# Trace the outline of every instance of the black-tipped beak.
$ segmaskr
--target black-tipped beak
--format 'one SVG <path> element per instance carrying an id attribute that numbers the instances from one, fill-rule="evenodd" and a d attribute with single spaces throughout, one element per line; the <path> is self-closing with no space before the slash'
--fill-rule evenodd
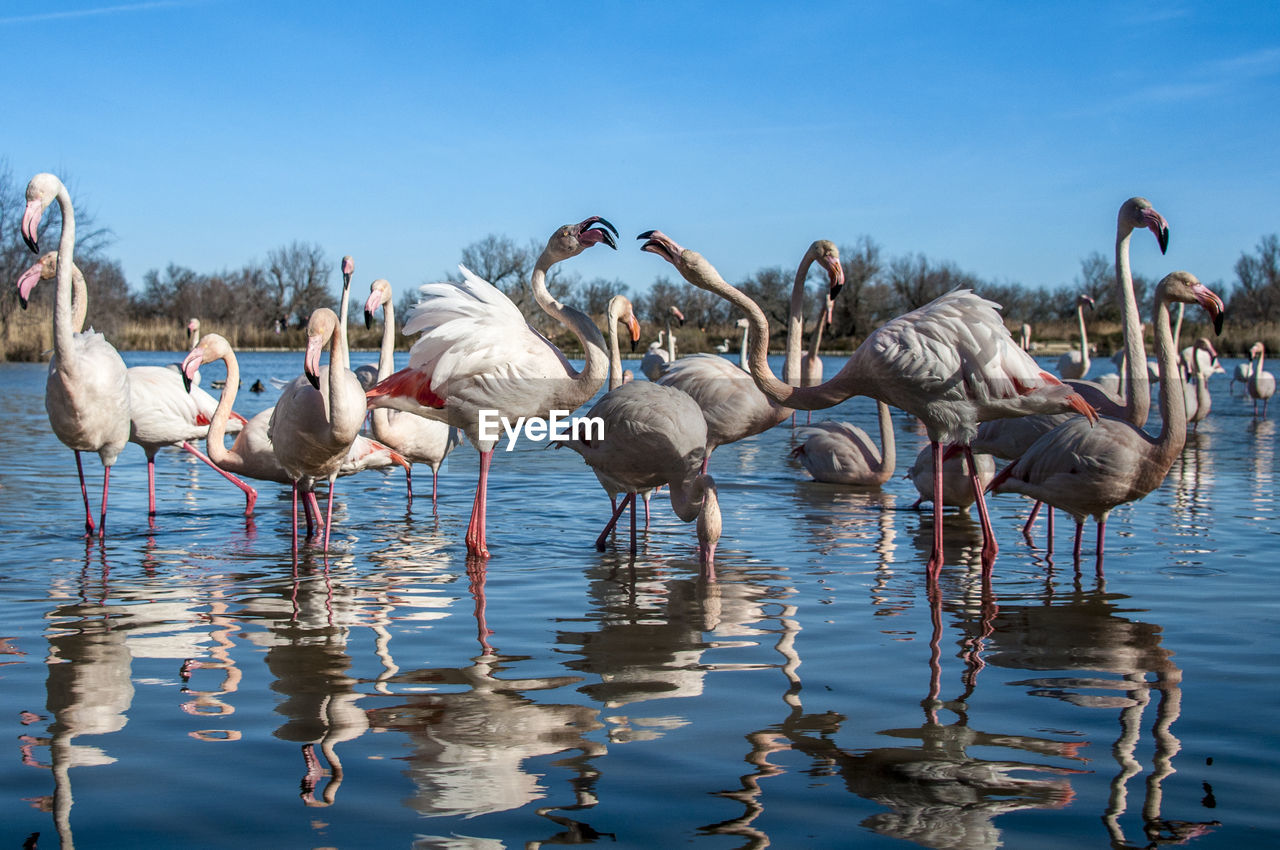
<path id="1" fill-rule="evenodd" d="M 638 341 L 633 339 L 630 342 L 630 349 L 633 353 L 636 350 Z"/>
<path id="2" fill-rule="evenodd" d="M 1220 312 L 1214 315 L 1213 319 L 1215 334 L 1220 336 L 1222 331 L 1225 316 L 1225 312 Z"/>
<path id="3" fill-rule="evenodd" d="M 24 231 L 23 238 L 25 243 L 32 253 L 38 254 L 40 253 L 36 239 L 29 237 Z"/>
<path id="4" fill-rule="evenodd" d="M 364 321 L 366 330 L 371 330 L 374 323 L 374 317 L 371 311 L 366 309 L 364 312 Z"/>
<path id="5" fill-rule="evenodd" d="M 829 289 L 829 299 L 834 300 L 844 286 L 844 283 L 838 283 L 833 285 Z"/>
<path id="6" fill-rule="evenodd" d="M 656 231 L 654 230 L 650 230 L 641 233 L 637 236 L 637 240 L 649 240 Z"/>
<path id="7" fill-rule="evenodd" d="M 185 392 L 189 394 L 191 390 L 192 384 L 191 378 L 187 375 L 185 371 L 181 371 L 181 375 Z"/>
<path id="8" fill-rule="evenodd" d="M 1162 227 L 1157 235 L 1158 243 L 1162 254 L 1166 253 L 1169 242 L 1170 232 L 1168 227 Z"/>
<path id="9" fill-rule="evenodd" d="M 26 310 L 28 306 L 28 298 L 20 296 L 19 301 L 20 299 L 20 305 L 23 310 Z"/>
<path id="10" fill-rule="evenodd" d="M 319 390 L 320 386 L 319 376 L 317 374 L 313 374 L 308 371 L 305 373 L 308 381 L 314 389 Z"/>

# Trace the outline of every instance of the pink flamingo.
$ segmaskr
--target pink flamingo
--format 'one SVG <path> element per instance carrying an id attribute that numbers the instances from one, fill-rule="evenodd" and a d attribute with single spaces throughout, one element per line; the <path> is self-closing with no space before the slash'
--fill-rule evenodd
<path id="1" fill-rule="evenodd" d="M 1064 379 L 1082 379 L 1088 374 L 1091 364 L 1089 345 L 1083 311 L 1086 306 L 1090 309 L 1094 309 L 1095 303 L 1092 297 L 1086 294 L 1080 294 L 1076 301 L 1076 310 L 1078 326 L 1080 337 L 1080 346 L 1078 350 L 1070 350 L 1061 355 L 1057 364 L 1058 373 Z"/>
<path id="2" fill-rule="evenodd" d="M 876 401 L 881 445 L 877 445 L 865 431 L 851 423 L 829 420 L 801 427 L 796 433 L 797 438 L 804 441 L 791 452 L 791 456 L 798 459 L 816 481 L 828 483 L 870 487 L 882 486 L 892 477 L 896 462 L 896 442 L 889 407 L 882 402 Z"/>
<path id="3" fill-rule="evenodd" d="M 589 316 L 554 299 L 546 287 L 546 275 L 552 266 L 602 242 L 616 249 L 615 228 L 596 215 L 576 224 L 558 227 L 535 264 L 530 283 L 538 305 L 573 333 L 585 349 L 584 367 L 579 373 L 550 341 L 528 324 L 516 306 L 499 290 L 461 266 L 464 281 L 429 284 L 421 288 L 422 300 L 407 318 L 404 333 L 424 333 L 411 347 L 410 364 L 367 391 L 370 406 L 406 410 L 461 426 L 480 454 L 480 473 L 466 538 L 469 556 L 488 558 L 485 528 L 488 473 L 500 429 L 481 431 L 481 412 L 515 423 L 521 417 L 547 417 L 552 410 L 574 410 L 593 397 L 605 381 L 607 366 L 603 338 Z"/>
<path id="4" fill-rule="evenodd" d="M 411 464 L 424 463 L 432 470 L 432 509 L 436 510 L 438 489 L 438 471 L 445 458 L 460 442 L 460 431 L 446 422 L 426 418 L 410 412 L 386 409 L 371 410 L 372 432 L 377 440 L 397 451 Z M 371 328 L 374 314 L 381 308 L 384 318 L 380 353 L 375 383 L 390 377 L 394 369 L 395 322 L 391 286 L 386 279 L 377 279 L 371 283 L 371 292 L 364 308 L 366 328 Z M 406 484 L 409 502 L 413 500 L 411 466 L 406 466 Z"/>
<path id="5" fill-rule="evenodd" d="M 935 492 L 942 491 L 942 445 L 960 445 L 970 460 L 970 470 L 976 469 L 969 446 L 981 421 L 999 417 L 1075 410 L 1095 420 L 1096 413 L 1091 406 L 1052 375 L 1044 372 L 1013 340 L 994 304 L 966 290 L 951 291 L 919 309 L 895 318 L 868 336 L 835 377 L 813 388 L 793 387 L 778 381 L 767 364 L 768 324 L 763 312 L 750 298 L 724 281 L 711 264 L 694 251 L 684 249 L 658 230 L 640 235 L 644 249 L 669 261 L 689 283 L 722 296 L 746 313 L 753 331 L 748 363 L 757 386 L 778 405 L 799 409 L 824 409 L 855 395 L 867 395 L 916 415 L 926 426 L 933 449 Z M 984 537 L 981 562 L 988 575 L 999 549 L 981 495 L 977 501 Z M 935 582 L 942 565 L 942 503 L 935 500 L 933 551 L 928 562 L 928 578 Z"/>
<path id="6" fill-rule="evenodd" d="M 769 430 L 792 415 L 793 410 L 772 399 L 755 386 L 749 374 L 733 366 L 727 359 L 715 354 L 693 354 L 670 364 L 658 380 L 660 384 L 681 390 L 691 396 L 702 409 L 707 425 L 708 444 L 702 467 L 705 473 L 713 449 Z M 831 293 L 838 292 L 844 281 L 844 273 L 836 246 L 828 240 L 817 240 L 809 246 L 802 258 L 796 273 L 791 296 L 787 338 L 788 353 L 784 374 L 789 385 L 801 384 L 801 358 L 804 287 L 810 267 L 816 262 L 827 272 Z"/>
<path id="7" fill-rule="evenodd" d="M 1105 417 L 1088 429 L 1076 421 L 1066 422 L 1044 435 L 993 479 L 987 489 L 994 493 L 1009 491 L 1021 493 L 1067 512 L 1076 520 L 1074 555 L 1079 558 L 1084 519 L 1091 516 L 1097 521 L 1097 565 L 1102 566 L 1106 518 L 1115 507 L 1144 497 L 1160 485 L 1185 444 L 1187 421 L 1181 380 L 1177 380 L 1177 353 L 1173 340 L 1168 306 L 1170 302 L 1199 303 L 1213 318 L 1216 332 L 1221 333 L 1223 301 L 1189 273 L 1180 271 L 1167 275 L 1157 286 L 1153 316 L 1158 367 L 1161 373 L 1159 395 L 1161 430 L 1156 438 L 1126 421 Z"/>
<path id="8" fill-rule="evenodd" d="M 80 455 L 84 450 L 98 453 L 104 468 L 99 534 L 104 536 L 110 472 L 130 435 L 130 402 L 127 369 L 117 350 L 98 332 L 73 332 L 72 284 L 75 231 L 74 210 L 65 185 L 53 174 L 41 173 L 32 178 L 26 190 L 27 202 L 21 226 L 22 237 L 33 253 L 38 253 L 37 235 L 44 211 L 56 198 L 63 217 L 57 257 L 57 284 L 53 322 L 54 351 L 47 378 L 45 404 L 52 430 L 75 454 L 85 508 L 86 535 L 93 535 L 94 527 Z"/>
<path id="9" fill-rule="evenodd" d="M 1262 417 L 1265 418 L 1269 398 L 1274 394 L 1276 386 L 1275 376 L 1263 370 L 1263 365 L 1265 354 L 1265 345 L 1259 341 L 1252 345 L 1249 352 L 1251 364 L 1251 372 L 1245 384 L 1247 392 L 1253 400 L 1253 416 L 1258 417 L 1258 408 L 1257 404 L 1260 399 L 1263 403 Z"/>
<path id="10" fill-rule="evenodd" d="M 308 321 L 304 373 L 282 390 L 269 424 L 268 434 L 275 454 L 291 480 L 293 491 L 293 547 L 297 546 L 297 495 L 312 490 L 315 479 L 328 478 L 329 488 L 325 518 L 324 550 L 328 549 L 331 526 L 334 481 L 357 436 L 365 418 L 364 392 L 349 366 L 346 337 L 335 313 L 330 308 L 317 308 Z M 328 343 L 330 358 L 325 376 L 325 390 L 321 390 L 320 352 Z M 346 308 L 350 274 L 344 270 L 344 289 L 341 307 Z"/>

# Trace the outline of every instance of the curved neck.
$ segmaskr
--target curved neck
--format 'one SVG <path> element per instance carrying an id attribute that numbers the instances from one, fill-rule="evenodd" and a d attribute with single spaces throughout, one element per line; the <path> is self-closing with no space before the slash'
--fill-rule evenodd
<path id="1" fill-rule="evenodd" d="M 225 445 L 225 431 L 238 389 L 240 373 L 236 356 L 233 350 L 228 347 L 221 357 L 226 366 L 226 380 L 216 408 L 210 422 L 206 440 L 206 450 L 209 456 L 218 466 L 230 471 L 240 471 L 243 466 L 243 459 L 233 451 L 227 449 Z"/>
<path id="2" fill-rule="evenodd" d="M 344 384 L 350 371 L 348 349 L 346 339 L 346 321 L 341 319 L 330 339 L 328 381 L 329 420 L 332 433 L 334 424 L 352 421 L 358 414 L 358 421 L 363 424 L 364 416 L 363 403 L 358 413 L 351 403 L 352 396 L 344 391 Z M 343 306 L 346 307 L 346 291 L 344 290 Z M 345 434 L 335 434 L 336 437 L 346 438 Z M 356 434 L 352 433 L 349 438 L 353 440 Z M 361 393 L 360 400 L 364 402 L 364 397 Z"/>
<path id="3" fill-rule="evenodd" d="M 673 363 L 676 358 L 674 336 L 672 330 L 672 318 L 669 314 L 666 321 L 666 343 L 668 358 L 668 363 Z M 614 331 L 616 335 L 616 327 Z"/>
<path id="4" fill-rule="evenodd" d="M 609 358 L 608 388 L 610 391 L 622 385 L 622 367 L 617 328 L 619 318 L 611 308 L 606 315 Z"/>
<path id="5" fill-rule="evenodd" d="M 807 251 L 797 269 L 790 299 L 786 341 L 786 358 L 784 362 L 784 382 L 795 385 L 801 382 L 801 359 L 803 340 L 803 309 L 804 289 L 809 269 L 814 261 L 814 256 L 811 251 Z"/>
<path id="6" fill-rule="evenodd" d="M 531 277 L 531 286 L 535 299 L 542 310 L 571 331 L 584 348 L 584 366 L 581 372 L 576 372 L 569 366 L 569 371 L 575 390 L 567 401 L 576 399 L 575 408 L 590 399 L 606 380 L 608 367 L 604 340 L 599 330 L 588 316 L 580 311 L 562 304 L 551 295 L 546 285 L 546 273 L 555 262 L 545 250 L 537 261 Z"/>
<path id="7" fill-rule="evenodd" d="M 821 344 L 826 323 L 826 305 L 825 300 L 820 302 L 817 320 L 817 324 L 812 333 L 808 354 L 811 360 L 818 357 Z"/>
<path id="8" fill-rule="evenodd" d="M 1184 302 L 1178 302 L 1177 315 L 1173 325 L 1172 338 L 1175 351 L 1180 350 L 1180 335 L 1185 313 L 1186 305 Z"/>
<path id="9" fill-rule="evenodd" d="M 690 522 L 697 518 L 703 504 L 705 492 L 701 482 L 701 476 L 696 474 L 684 480 L 670 482 L 670 500 L 673 510 L 682 522 Z"/>
<path id="10" fill-rule="evenodd" d="M 1084 308 L 1082 304 L 1078 304 L 1077 309 L 1078 327 L 1080 338 L 1080 351 L 1082 367 L 1087 374 L 1089 362 L 1089 354 L 1086 328 L 1083 311 Z"/>
<path id="11" fill-rule="evenodd" d="M 896 443 L 891 414 L 889 406 L 883 402 L 877 400 L 878 419 L 881 441 L 881 462 L 876 471 L 876 479 L 877 483 L 883 484 L 891 478 L 895 469 L 896 461 Z"/>
<path id="12" fill-rule="evenodd" d="M 1166 471 L 1185 444 L 1187 421 L 1184 386 L 1178 370 L 1177 353 L 1173 340 L 1170 316 L 1167 300 L 1158 297 L 1153 312 L 1153 324 L 1155 331 L 1155 345 L 1160 377 L 1159 404 L 1161 419 L 1161 429 L 1155 441 L 1158 458 Z"/>
<path id="13" fill-rule="evenodd" d="M 55 304 L 54 311 L 54 354 L 58 370 L 67 373 L 75 370 L 76 364 L 69 361 L 75 331 L 72 300 L 73 292 L 75 229 L 75 218 L 70 198 L 65 186 L 60 184 L 56 196 L 62 216 L 61 231 L 57 257 Z M 87 298 L 81 298 L 81 307 L 87 312 Z"/>
<path id="14" fill-rule="evenodd" d="M 1129 254 L 1129 245 L 1133 228 L 1118 224 L 1116 247 L 1116 266 L 1117 286 L 1122 303 L 1123 338 L 1126 357 L 1123 401 L 1126 414 L 1125 419 L 1139 428 L 1146 424 L 1150 410 L 1150 386 L 1140 317 L 1133 285 Z"/>
<path id="15" fill-rule="evenodd" d="M 1249 378 L 1249 384 L 1255 391 L 1259 389 L 1261 375 L 1263 370 L 1264 356 L 1264 350 L 1260 348 L 1256 356 L 1251 359 L 1253 366 L 1252 372 Z"/>
<path id="16" fill-rule="evenodd" d="M 739 354 L 739 367 L 744 371 L 750 371 L 748 353 L 748 347 L 749 327 L 743 327 L 741 335 Z"/>

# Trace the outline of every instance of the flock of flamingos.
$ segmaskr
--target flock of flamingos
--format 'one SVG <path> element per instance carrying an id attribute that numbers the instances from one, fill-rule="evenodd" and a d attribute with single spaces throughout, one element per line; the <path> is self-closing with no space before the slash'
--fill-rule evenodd
<path id="1" fill-rule="evenodd" d="M 882 445 L 848 423 L 822 422 L 801 432 L 795 455 L 818 480 L 865 485 L 883 484 L 893 469 L 892 405 L 920 419 L 931 441 L 911 472 L 923 499 L 934 503 L 933 543 L 926 572 L 936 582 L 943 560 L 941 516 L 944 504 L 976 504 L 983 535 L 981 566 L 988 576 L 999 550 L 982 494 L 1014 491 L 1036 500 L 1028 528 L 1043 502 L 1076 520 L 1075 555 L 1079 558 L 1084 521 L 1097 522 L 1096 558 L 1100 569 L 1107 516 L 1117 506 L 1142 498 L 1160 485 L 1185 442 L 1188 425 L 1208 413 L 1207 378 L 1218 367 L 1212 343 L 1205 338 L 1178 352 L 1170 305 L 1199 304 L 1221 332 L 1224 302 L 1187 271 L 1174 271 L 1158 282 L 1151 317 L 1155 342 L 1155 374 L 1148 364 L 1129 262 L 1130 235 L 1146 228 L 1167 248 L 1169 224 L 1143 197 L 1124 201 L 1117 219 L 1115 266 L 1125 339 L 1117 374 L 1096 382 L 1080 380 L 1090 366 L 1080 299 L 1081 347 L 1059 361 L 1061 379 L 1043 370 L 1006 327 L 996 304 L 963 289 L 889 321 L 866 338 L 836 375 L 823 382 L 818 351 L 823 318 L 808 355 L 802 353 L 804 281 L 815 262 L 828 278 L 825 313 L 845 280 L 836 246 L 827 240 L 814 241 L 800 261 L 792 293 L 783 380 L 776 378 L 767 361 L 770 328 L 760 307 L 722 278 L 709 261 L 658 230 L 641 233 L 642 248 L 671 264 L 688 283 L 717 294 L 745 313 L 742 364 L 712 353 L 676 358 L 668 320 L 666 351 L 656 342 L 642 364 L 650 380 L 633 380 L 621 368 L 619 325 L 636 344 L 641 329 L 625 296 L 611 299 L 603 336 L 591 317 L 554 299 L 545 285 L 549 268 L 601 243 L 617 249 L 615 228 L 597 215 L 554 231 L 529 280 L 538 306 L 575 334 L 586 354 L 579 371 L 498 289 L 463 268 L 463 281 L 426 284 L 402 331 L 417 336 L 406 368 L 393 372 L 394 319 L 390 284 L 377 279 L 364 306 L 367 324 L 380 308 L 384 317 L 380 363 L 366 382 L 350 368 L 345 328 L 353 261 L 344 257 L 341 309 L 318 308 L 309 318 L 303 374 L 284 387 L 275 406 L 248 421 L 231 411 L 240 379 L 235 354 L 225 338 L 211 333 L 198 339 L 179 367 L 128 367 L 100 333 L 82 331 L 87 309 L 83 281 L 73 263 L 75 224 L 69 192 L 55 175 L 44 173 L 31 178 L 21 233 L 34 253 L 43 213 L 56 199 L 63 215 L 59 246 L 25 272 L 17 284 L 24 304 L 39 280 L 56 278 L 53 351 L 45 402 L 53 432 L 75 453 L 85 508 L 86 535 L 104 534 L 110 471 L 127 441 L 142 445 L 148 460 L 149 510 L 154 515 L 154 456 L 162 446 L 179 446 L 198 455 L 246 493 L 246 515 L 253 510 L 257 492 L 240 477 L 289 484 L 293 491 L 293 552 L 298 546 L 297 502 L 301 493 L 308 530 L 328 548 L 335 478 L 370 465 L 424 463 L 435 471 L 464 434 L 480 454 L 480 474 L 465 542 L 470 557 L 486 558 L 486 494 L 496 438 L 479 424 L 485 415 L 527 420 L 579 409 L 608 382 L 608 390 L 587 414 L 605 427 L 565 443 L 586 460 L 615 505 L 597 544 L 600 548 L 629 504 L 635 550 L 635 499 L 666 485 L 675 514 L 696 526 L 700 563 L 711 576 L 722 522 L 709 462 L 715 448 L 766 431 L 800 411 L 822 410 L 858 394 L 877 399 Z M 1257 343 L 1243 379 L 1250 394 L 1265 405 L 1276 386 Z M 96 452 L 104 465 L 101 510 L 95 527 L 79 453 Z M 226 385 L 217 401 L 196 386 L 200 365 L 225 361 Z M 1161 426 L 1155 437 L 1145 431 L 1155 379 Z M 328 479 L 328 504 L 322 521 L 313 486 Z M 373 439 L 360 435 L 369 413 Z M 190 444 L 205 437 L 208 457 Z M 996 474 L 992 456 L 1009 462 Z"/>

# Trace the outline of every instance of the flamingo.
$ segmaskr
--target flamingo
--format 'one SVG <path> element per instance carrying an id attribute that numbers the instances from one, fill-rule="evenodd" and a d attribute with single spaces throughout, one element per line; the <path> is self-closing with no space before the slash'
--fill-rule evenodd
<path id="1" fill-rule="evenodd" d="M 768 323 L 756 302 L 724 281 L 714 267 L 696 252 L 684 249 L 663 233 L 651 231 L 641 234 L 644 249 L 669 261 L 688 282 L 725 298 L 748 314 L 753 333 L 749 366 L 757 386 L 778 405 L 800 409 L 824 409 L 855 395 L 867 395 L 916 415 L 926 426 L 933 449 L 935 492 L 942 491 L 942 444 L 961 445 L 974 470 L 970 445 L 980 421 L 1000 417 L 1076 410 L 1093 421 L 1098 414 L 1085 400 L 1040 367 L 1014 343 L 994 304 L 964 289 L 947 293 L 925 306 L 888 322 L 869 336 L 834 377 L 815 387 L 792 387 L 777 380 L 767 364 Z M 980 494 L 977 500 L 983 531 L 982 565 L 988 575 L 999 550 Z M 930 581 L 936 581 L 943 561 L 941 502 L 935 502 L 933 549 L 927 567 Z"/>
<path id="2" fill-rule="evenodd" d="M 1209 339 L 1201 337 L 1192 345 L 1179 352 L 1181 371 L 1185 371 L 1188 381 L 1183 383 L 1186 415 L 1191 428 L 1195 430 L 1198 423 L 1207 417 L 1211 410 L 1212 400 L 1208 385 L 1209 380 L 1214 373 L 1224 371 L 1218 363 L 1216 350 Z"/>
<path id="3" fill-rule="evenodd" d="M 39 173 L 30 180 L 26 190 L 26 206 L 21 225 L 22 237 L 33 253 L 39 254 L 37 236 L 43 213 L 55 199 L 63 215 L 56 265 L 57 286 L 53 319 L 54 351 L 47 378 L 45 405 L 53 432 L 75 455 L 85 509 L 86 537 L 95 533 L 80 454 L 86 451 L 97 452 L 104 467 L 100 520 L 97 533 L 104 537 L 111 468 L 128 440 L 130 429 L 130 399 L 127 370 L 117 350 L 99 333 L 92 331 L 77 333 L 73 330 L 72 284 L 75 237 L 74 211 L 67 188 L 54 174 Z"/>
<path id="4" fill-rule="evenodd" d="M 329 478 L 329 487 L 325 519 L 324 550 L 328 550 L 335 479 L 357 436 L 365 418 L 364 392 L 349 365 L 345 329 L 332 309 L 321 307 L 312 312 L 307 327 L 307 342 L 304 360 L 304 373 L 283 389 L 270 419 L 268 433 L 275 454 L 291 480 L 293 492 L 293 545 L 296 553 L 297 537 L 297 497 L 300 492 L 310 492 L 316 478 Z M 320 389 L 321 380 L 320 355 L 327 342 L 330 356 L 324 391 Z M 340 308 L 346 313 L 350 274 L 344 269 L 344 287 Z"/>
<path id="5" fill-rule="evenodd" d="M 791 452 L 792 458 L 797 458 L 814 479 L 819 482 L 860 486 L 881 486 L 892 477 L 895 467 L 896 443 L 889 406 L 877 400 L 877 410 L 881 444 L 879 448 L 864 430 L 850 423 L 828 420 L 802 427 L 797 433 L 797 438 L 804 441 Z"/>
<path id="6" fill-rule="evenodd" d="M 1234 384 L 1238 382 L 1247 386 L 1253 372 L 1253 367 L 1251 361 L 1246 361 L 1239 364 L 1234 368 L 1231 379 L 1229 383 L 1229 393 L 1234 394 Z"/>
<path id="7" fill-rule="evenodd" d="M 828 295 L 820 307 L 815 326 L 811 335 L 809 348 L 801 360 L 801 386 L 810 387 L 822 383 L 823 375 L 823 364 L 819 354 L 824 328 L 832 322 L 833 302 Z M 806 424 L 811 424 L 812 411 L 807 411 Z M 795 423 L 795 412 L 793 411 L 791 418 L 793 427 Z"/>
<path id="8" fill-rule="evenodd" d="M 977 472 L 976 476 L 979 486 L 975 491 L 974 482 L 975 476 L 971 473 L 967 458 L 957 453 L 943 459 L 942 505 L 958 507 L 965 514 L 995 474 L 994 459 L 990 454 L 975 452 L 973 456 Z M 931 448 L 925 447 L 919 452 L 905 477 L 911 480 L 918 492 L 918 500 L 910 507 L 918 509 L 923 502 L 933 502 L 935 493 L 932 469 Z"/>
<path id="9" fill-rule="evenodd" d="M 1168 249 L 1169 225 L 1144 197 L 1134 196 L 1123 202 L 1117 214 L 1115 246 L 1115 265 L 1117 294 L 1122 306 L 1123 347 L 1114 360 L 1120 373 L 1117 380 L 1118 392 L 1113 392 L 1108 375 L 1096 382 L 1070 378 L 1064 381 L 1102 415 L 1123 419 L 1138 427 L 1145 425 L 1150 411 L 1150 378 L 1143 341 L 1143 328 L 1133 284 L 1130 257 L 1130 243 L 1134 230 L 1147 229 L 1152 232 L 1162 253 Z M 982 423 L 972 444 L 975 451 L 1010 460 L 1017 458 L 1041 436 L 1071 418 L 1070 413 L 999 419 Z M 1040 509 L 1037 502 L 1023 526 L 1023 533 L 1028 537 Z"/>
<path id="10" fill-rule="evenodd" d="M 1032 351 L 1035 347 L 1032 341 L 1032 326 L 1028 323 L 1022 323 L 1020 327 L 1019 342 L 1019 347 L 1028 352 Z"/>
<path id="11" fill-rule="evenodd" d="M 701 406 L 707 425 L 708 442 L 703 464 L 704 473 L 714 448 L 764 432 L 785 420 L 793 411 L 769 398 L 754 385 L 750 375 L 718 355 L 694 354 L 672 363 L 658 380 L 661 384 L 679 389 L 690 395 Z M 787 338 L 788 353 L 785 372 L 788 383 L 799 386 L 804 287 L 809 269 L 816 262 L 827 272 L 830 291 L 838 292 L 845 279 L 837 247 L 829 240 L 817 240 L 810 245 L 803 256 L 797 270 L 791 296 Z M 744 328 L 744 351 L 748 333 Z"/>
<path id="12" fill-rule="evenodd" d="M 1153 311 L 1156 351 L 1161 373 L 1159 396 L 1162 429 L 1155 438 L 1127 421 L 1103 417 L 1090 428 L 1075 420 L 1064 423 L 1038 439 L 1020 458 L 1006 466 L 987 486 L 991 493 L 1018 492 L 1065 511 L 1076 520 L 1074 555 L 1079 558 L 1084 519 L 1091 516 L 1097 521 L 1096 557 L 1099 570 L 1102 564 L 1106 521 L 1113 508 L 1144 497 L 1160 485 L 1185 444 L 1187 422 L 1181 383 L 1177 378 L 1177 353 L 1173 343 L 1169 311 L 1170 302 L 1198 303 L 1212 316 L 1217 334 L 1221 332 L 1223 301 L 1188 272 L 1179 271 L 1167 275 L 1157 286 Z"/>
<path id="13" fill-rule="evenodd" d="M 185 327 L 186 334 L 187 350 L 189 351 L 201 337 L 200 333 L 201 323 L 197 317 L 191 317 Z"/>
<path id="14" fill-rule="evenodd" d="M 616 249 L 615 230 L 606 220 L 594 215 L 577 224 L 560 226 L 555 232 L 535 264 L 530 284 L 539 307 L 573 332 L 586 352 L 583 370 L 575 370 L 556 347 L 527 323 L 517 307 L 500 291 L 462 266 L 463 281 L 428 284 L 420 290 L 423 299 L 406 320 L 404 333 L 424 333 L 411 348 L 409 366 L 384 379 L 367 392 L 370 406 L 407 410 L 459 425 L 480 453 L 480 474 L 465 542 L 470 556 L 488 558 L 485 528 L 488 473 L 498 433 L 481 428 L 482 411 L 514 422 L 520 417 L 545 417 L 553 410 L 574 410 L 594 396 L 606 379 L 607 366 L 603 338 L 589 316 L 554 299 L 546 288 L 546 274 L 553 265 L 577 255 L 598 242 Z"/>
<path id="15" fill-rule="evenodd" d="M 1091 365 L 1088 338 L 1083 312 L 1084 306 L 1094 309 L 1094 299 L 1086 294 L 1081 294 L 1077 297 L 1076 310 L 1080 339 L 1080 350 L 1070 350 L 1061 355 L 1057 364 L 1058 373 L 1064 379 L 1081 379 L 1087 375 Z"/>
<path id="16" fill-rule="evenodd" d="M 460 431 L 447 423 L 399 410 L 379 409 L 370 412 L 373 436 L 379 441 L 395 450 L 410 463 L 425 463 L 432 470 L 432 509 L 436 510 L 438 489 L 438 471 L 445 458 L 460 443 Z M 380 307 L 384 317 L 380 354 L 374 381 L 367 385 L 360 381 L 365 390 L 391 375 L 394 369 L 393 358 L 395 339 L 395 325 L 391 286 L 386 279 L 377 279 L 371 283 L 371 291 L 364 308 L 366 328 L 371 328 L 374 315 Z M 411 467 L 406 465 L 406 483 L 409 503 L 413 500 Z"/>
<path id="17" fill-rule="evenodd" d="M 1262 342 L 1258 341 L 1252 345 L 1249 352 L 1251 364 L 1251 373 L 1245 385 L 1248 393 L 1253 400 L 1254 417 L 1258 417 L 1257 403 L 1260 399 L 1263 403 L 1262 418 L 1266 417 L 1267 403 L 1275 391 L 1276 385 L 1275 377 L 1271 373 L 1264 371 L 1263 366 L 1265 354 L 1265 348 Z"/>
<path id="18" fill-rule="evenodd" d="M 183 375 L 191 379 L 202 365 L 221 360 L 225 363 L 226 377 L 221 396 L 210 419 L 206 442 L 207 454 L 220 469 L 257 480 L 292 485 L 292 480 L 276 456 L 268 432 L 275 407 L 270 407 L 253 416 L 237 435 L 230 450 L 225 447 L 225 438 L 239 384 L 240 372 L 236 355 L 227 340 L 219 334 L 209 333 L 200 339 L 180 366 Z M 363 436 L 358 435 L 339 470 L 339 478 L 366 469 L 396 464 L 407 467 L 407 461 L 385 446 Z M 309 530 L 318 510 L 313 493 L 309 492 L 305 507 Z"/>
<path id="19" fill-rule="evenodd" d="M 641 371 L 650 381 L 656 381 L 676 359 L 675 348 L 675 339 L 672 327 L 672 319 L 676 320 L 682 327 L 686 318 L 676 305 L 671 305 L 668 309 L 666 318 L 665 337 L 663 331 L 659 330 L 659 338 L 657 342 L 651 343 L 641 362 Z M 662 344 L 665 338 L 665 349 Z"/>

